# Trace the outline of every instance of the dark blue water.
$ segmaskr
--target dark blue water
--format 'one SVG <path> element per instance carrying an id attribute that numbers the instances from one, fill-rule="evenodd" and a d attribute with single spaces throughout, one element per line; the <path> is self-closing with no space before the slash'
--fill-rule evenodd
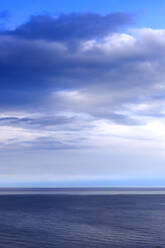
<path id="1" fill-rule="evenodd" d="M 145 247 L 145 248 L 158 246 L 165 247 L 165 195 L 7 195 L 0 195 L 0 247 L 4 248 L 8 247 L 17 248 L 22 247 L 35 248 L 46 248 L 50 247 L 67 248 L 76 248 L 99 247 L 112 248 L 119 247 L 124 248 Z"/>

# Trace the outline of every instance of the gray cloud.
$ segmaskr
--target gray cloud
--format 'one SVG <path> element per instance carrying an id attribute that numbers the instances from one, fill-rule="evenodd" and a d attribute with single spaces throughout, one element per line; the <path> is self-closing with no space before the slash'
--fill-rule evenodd
<path id="1" fill-rule="evenodd" d="M 0 37 L 1 52 L 0 57 L 0 107 L 2 114 L 0 120 L 1 127 L 9 127 L 12 134 L 12 128 L 20 128 L 24 134 L 18 139 L 18 143 L 39 144 L 38 140 L 49 136 L 47 141 L 42 142 L 49 144 L 51 132 L 55 135 L 58 130 L 57 139 L 53 147 L 76 147 L 73 143 L 77 142 L 76 146 L 80 148 L 82 144 L 90 145 L 82 140 L 89 137 L 93 140 L 93 130 L 98 128 L 97 121 L 104 121 L 108 120 L 110 124 L 125 126 L 140 126 L 147 122 L 149 118 L 163 117 L 163 110 L 164 98 L 163 91 L 165 74 L 164 69 L 165 55 L 164 51 L 165 45 L 165 32 L 161 30 L 146 29 L 133 31 L 129 33 L 117 33 L 116 28 L 128 23 L 122 20 L 122 14 L 115 14 L 104 16 L 89 14 L 62 16 L 58 18 L 43 16 L 33 17 L 29 22 L 11 31 L 1 32 Z M 68 42 L 68 33 L 64 31 L 64 20 L 68 20 L 66 28 L 69 33 L 72 25 L 74 31 Z M 24 111 L 23 118 L 7 112 Z M 52 34 L 50 30 L 62 26 L 60 33 L 56 32 Z M 98 38 L 95 32 L 95 21 L 98 17 Z M 86 28 L 85 20 L 91 24 L 91 33 Z M 75 47 L 71 49 L 71 40 L 75 45 L 75 39 L 79 40 Z M 30 132 L 35 132 L 35 139 L 31 140 Z M 40 115 L 33 117 L 29 115 L 34 111 Z M 76 28 L 84 21 L 83 30 Z M 9 134 L 9 144 L 13 137 Z M 77 139 L 74 136 L 81 132 Z M 107 28 L 107 22 L 112 22 Z M 60 143 L 63 137 L 65 142 Z M 5 117 L 2 115 L 6 111 Z M 82 31 L 81 35 L 77 32 Z"/>
<path id="2" fill-rule="evenodd" d="M 42 127 L 53 126 L 57 126 L 63 124 L 71 123 L 74 119 L 72 116 L 72 118 L 68 118 L 64 116 L 59 117 L 47 116 L 45 117 L 41 117 L 31 118 L 25 117 L 27 118 L 9 117 L 4 117 L 0 118 L 0 125 L 6 125 L 4 126 L 10 125 L 8 126 L 13 126 L 34 127 Z"/>
<path id="3" fill-rule="evenodd" d="M 154 176 L 162 180 L 164 173 L 164 150 L 165 134 L 164 130 L 165 102 L 165 73 L 164 69 L 165 59 L 165 31 L 149 29 L 129 30 L 124 29 L 132 21 L 129 15 L 121 13 L 105 15 L 89 14 L 82 14 L 62 15 L 58 17 L 42 16 L 34 16 L 26 23 L 17 27 L 13 30 L 0 30 L 0 124 L 1 186 L 6 182 L 25 185 L 25 182 L 51 184 L 62 185 L 73 185 L 74 179 L 78 186 L 79 180 L 86 182 L 96 178 L 95 186 L 101 176 L 103 185 L 107 184 L 116 185 L 128 182 L 134 184 L 133 178 L 140 180 L 144 183 Z M 0 19 L 5 21 L 7 17 L 3 12 Z"/>
<path id="4" fill-rule="evenodd" d="M 132 20 L 131 16 L 125 13 L 114 13 L 103 16 L 94 13 L 90 13 L 76 14 L 62 14 L 57 17 L 53 17 L 46 15 L 32 16 L 28 22 L 18 27 L 12 31 L 5 31 L 4 34 L 8 35 L 17 36 L 24 39 L 40 39 L 58 41 L 64 41 L 62 42 L 77 40 L 84 40 L 101 37 L 118 30 L 121 26 L 131 24 Z"/>

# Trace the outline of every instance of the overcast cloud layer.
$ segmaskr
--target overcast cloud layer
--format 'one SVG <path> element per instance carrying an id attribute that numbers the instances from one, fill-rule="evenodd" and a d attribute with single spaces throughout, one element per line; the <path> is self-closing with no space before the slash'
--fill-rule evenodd
<path id="1" fill-rule="evenodd" d="M 164 125 L 165 107 L 165 30 L 155 30 L 148 28 L 135 30 L 132 25 L 133 21 L 130 15 L 123 13 L 114 13 L 103 16 L 97 14 L 88 13 L 80 14 L 61 15 L 57 17 L 43 15 L 31 17 L 28 22 L 17 27 L 13 30 L 6 30 L 2 28 L 0 32 L 0 129 L 0 145 L 4 166 L 3 173 L 14 174 L 11 169 L 12 165 L 22 174 L 26 173 L 35 174 L 49 172 L 47 168 L 59 178 L 66 175 L 69 179 L 75 174 L 80 179 L 93 176 L 94 182 L 101 173 L 105 176 L 108 172 L 112 181 L 116 179 L 138 176 L 150 176 L 150 172 L 154 172 L 156 176 L 160 177 L 164 171 L 162 164 L 164 160 L 165 132 Z M 6 160 L 5 156 L 12 156 L 13 151 L 18 154 L 16 162 Z M 35 160 L 32 154 L 25 164 L 24 157 L 35 152 L 38 154 Z M 84 163 L 80 162 L 85 154 L 89 158 Z M 45 167 L 41 162 L 45 153 Z M 5 12 L 0 14 L 0 18 L 5 18 Z M 20 170 L 20 164 L 25 165 Z M 156 175 L 156 165 L 159 169 Z M 135 162 L 139 158 L 139 163 Z"/>

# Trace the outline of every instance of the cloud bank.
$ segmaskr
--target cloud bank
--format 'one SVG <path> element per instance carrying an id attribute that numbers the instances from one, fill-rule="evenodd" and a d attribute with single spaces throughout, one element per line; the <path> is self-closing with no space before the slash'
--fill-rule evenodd
<path id="1" fill-rule="evenodd" d="M 62 15 L 55 17 L 46 15 L 32 16 L 27 23 L 21 25 L 12 30 L 0 30 L 0 44 L 1 50 L 0 59 L 0 149 L 5 152 L 18 151 L 47 150 L 51 151 L 62 150 L 80 151 L 94 149 L 102 149 L 110 152 L 111 156 L 105 164 L 118 154 L 125 153 L 128 157 L 131 150 L 136 155 L 137 151 L 144 156 L 144 151 L 151 151 L 162 156 L 164 148 L 165 134 L 164 128 L 165 102 L 164 92 L 165 86 L 165 73 L 164 69 L 165 59 L 165 30 L 156 30 L 148 28 L 140 29 L 134 29 L 130 26 L 133 21 L 130 15 L 123 13 L 114 13 L 103 16 L 91 13 Z M 0 17 L 4 17 L 3 12 Z"/>

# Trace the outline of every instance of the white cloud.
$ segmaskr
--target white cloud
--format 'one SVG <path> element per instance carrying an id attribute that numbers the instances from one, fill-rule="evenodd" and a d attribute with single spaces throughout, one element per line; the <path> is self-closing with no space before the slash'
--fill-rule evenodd
<path id="1" fill-rule="evenodd" d="M 146 28 L 139 30 L 132 30 L 127 34 L 113 34 L 103 39 L 84 41 L 72 51 L 64 47 L 60 47 L 50 42 L 46 42 L 41 45 L 50 47 L 51 52 L 55 55 L 54 50 L 60 50 L 59 53 L 60 62 L 63 66 L 57 78 L 56 74 L 51 73 L 51 83 L 58 81 L 68 83 L 61 83 L 61 87 L 53 87 L 49 89 L 47 97 L 43 104 L 37 112 L 30 110 L 23 112 L 15 110 L 8 111 L 4 110 L 0 115 L 0 118 L 10 118 L 1 121 L 0 134 L 0 146 L 10 150 L 20 148 L 20 146 L 27 147 L 31 150 L 37 147 L 40 150 L 48 149 L 52 150 L 51 155 L 54 159 L 53 150 L 58 158 L 57 150 L 60 149 L 60 158 L 57 163 L 63 164 L 63 169 L 66 174 L 70 169 L 73 174 L 76 169 L 72 162 L 73 161 L 77 163 L 83 158 L 86 164 L 85 169 L 92 167 L 91 162 L 96 163 L 95 169 L 96 173 L 100 173 L 101 169 L 99 169 L 105 158 L 104 175 L 107 167 L 109 173 L 120 175 L 123 163 L 126 172 L 130 170 L 133 175 L 134 162 L 138 171 L 138 164 L 142 163 L 144 168 L 140 165 L 141 170 L 148 172 L 151 168 L 151 171 L 156 171 L 155 167 L 158 160 L 161 168 L 165 158 L 164 154 L 165 144 L 165 123 L 164 119 L 165 111 L 165 73 L 164 69 L 165 59 L 165 30 L 155 30 Z M 90 157 L 90 152 L 97 157 L 92 160 L 84 159 L 84 149 L 86 158 Z M 77 168 L 77 174 L 81 174 L 83 165 L 81 162 Z M 75 161 L 72 156 L 67 154 L 72 148 L 72 154 L 79 154 Z M 116 161 L 118 169 L 114 170 L 112 164 Z M 97 150 L 102 158 L 98 159 Z M 54 167 L 58 167 L 56 173 L 59 169 L 58 165 L 56 162 Z M 16 118 L 17 124 L 11 119 Z M 146 165 L 144 157 L 147 156 Z M 62 157 L 66 153 L 68 157 Z M 54 122 L 49 123 L 51 118 Z M 69 162 L 69 169 L 66 167 Z"/>

